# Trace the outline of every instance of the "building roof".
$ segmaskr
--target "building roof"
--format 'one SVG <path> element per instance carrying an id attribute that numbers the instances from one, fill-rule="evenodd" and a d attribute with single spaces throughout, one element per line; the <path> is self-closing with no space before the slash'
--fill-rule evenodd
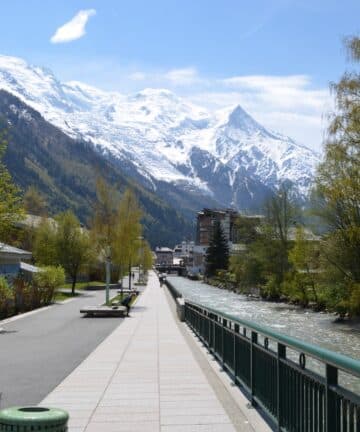
<path id="1" fill-rule="evenodd" d="M 322 237 L 315 234 L 308 228 L 304 228 L 304 236 L 305 240 L 312 241 L 320 241 Z M 293 240 L 292 241 L 296 240 L 296 235 L 297 231 L 296 227 L 291 227 L 289 230 L 288 236 L 289 240 Z"/>
<path id="2" fill-rule="evenodd" d="M 20 262 L 20 267 L 21 271 L 27 272 L 30 273 L 37 273 L 42 270 L 38 267 L 24 262 Z"/>
<path id="3" fill-rule="evenodd" d="M 157 253 L 158 252 L 173 253 L 173 250 L 167 247 L 156 247 L 156 248 L 155 252 Z"/>
<path id="4" fill-rule="evenodd" d="M 204 208 L 203 210 L 198 212 L 197 214 L 199 215 L 203 215 L 222 214 L 238 214 L 238 212 L 234 209 L 229 208 L 227 209 L 220 209 L 214 208 L 212 209 L 208 208 Z"/>
<path id="5" fill-rule="evenodd" d="M 32 256 L 31 252 L 26 251 L 0 242 L 0 256 L 6 257 L 10 257 L 22 259 L 30 259 Z"/>

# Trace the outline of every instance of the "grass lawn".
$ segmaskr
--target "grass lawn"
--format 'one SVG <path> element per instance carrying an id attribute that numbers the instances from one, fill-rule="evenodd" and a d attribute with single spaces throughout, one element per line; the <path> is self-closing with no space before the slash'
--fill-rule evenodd
<path id="1" fill-rule="evenodd" d="M 112 298 L 110 300 L 111 304 L 113 302 L 120 302 L 129 294 L 122 293 L 124 294 L 119 294 Z M 131 301 L 130 306 L 133 304 L 137 297 L 138 296 L 133 296 Z"/>
<path id="2" fill-rule="evenodd" d="M 56 292 L 54 298 L 53 297 L 53 302 L 57 302 L 66 300 L 67 299 L 72 298 L 79 295 L 80 294 L 75 293 L 74 297 L 71 293 L 72 292 L 58 292 L 60 291 Z"/>
<path id="3" fill-rule="evenodd" d="M 88 282 L 77 282 L 75 288 L 77 290 L 83 290 L 88 286 L 93 286 L 104 285 L 106 284 L 102 281 L 92 281 Z M 72 283 L 66 283 L 68 284 L 64 284 L 61 288 L 71 289 L 72 287 Z"/>

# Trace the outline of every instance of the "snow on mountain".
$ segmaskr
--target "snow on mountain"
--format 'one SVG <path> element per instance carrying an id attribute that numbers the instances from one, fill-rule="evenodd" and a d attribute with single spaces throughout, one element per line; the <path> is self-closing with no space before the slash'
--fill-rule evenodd
<path id="1" fill-rule="evenodd" d="M 183 99 L 166 89 L 146 89 L 133 95 L 124 95 L 117 92 L 106 92 L 79 82 L 60 83 L 50 70 L 30 65 L 18 58 L 0 56 L 0 87 L 14 94 L 42 114 L 44 118 L 72 137 L 84 139 L 92 142 L 100 152 L 116 162 L 131 164 L 137 174 L 155 188 L 159 180 L 210 195 L 223 205 L 233 205 L 240 208 L 247 208 L 246 200 L 254 200 L 254 195 L 265 189 L 269 191 L 274 190 L 284 181 L 290 181 L 296 186 L 299 196 L 304 198 L 310 187 L 319 156 L 309 149 L 298 144 L 288 137 L 269 131 L 257 122 L 239 106 L 216 112 L 210 112 Z"/>

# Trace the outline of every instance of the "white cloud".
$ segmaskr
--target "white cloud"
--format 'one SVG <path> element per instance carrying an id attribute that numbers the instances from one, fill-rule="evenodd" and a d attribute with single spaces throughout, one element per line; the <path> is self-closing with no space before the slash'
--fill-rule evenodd
<path id="1" fill-rule="evenodd" d="M 237 88 L 247 87 L 257 89 L 262 88 L 275 87 L 279 88 L 280 87 L 295 88 L 304 87 L 310 84 L 311 81 L 309 76 L 305 75 L 276 76 L 266 75 L 252 75 L 248 76 L 237 76 L 223 79 L 222 82 L 226 85 L 230 87 Z"/>
<path id="2" fill-rule="evenodd" d="M 187 68 L 173 69 L 163 74 L 163 78 L 168 81 L 172 84 L 176 86 L 192 85 L 201 82 L 198 72 L 195 68 L 189 67 Z"/>
<path id="3" fill-rule="evenodd" d="M 205 78 L 201 77 L 196 69 L 192 67 L 188 67 L 184 68 L 177 68 L 166 70 L 138 71 L 133 72 L 127 75 L 127 78 L 132 81 L 145 81 L 145 85 L 149 87 L 167 87 L 175 89 L 188 87 L 190 89 L 197 85 L 203 85 L 207 82 Z"/>
<path id="4" fill-rule="evenodd" d="M 87 10 L 81 10 L 69 21 L 57 29 L 53 36 L 51 37 L 50 41 L 53 43 L 63 43 L 72 41 L 78 39 L 82 37 L 86 34 L 85 28 L 88 21 L 90 17 L 96 14 L 96 9 L 89 9 Z"/>
<path id="5" fill-rule="evenodd" d="M 130 79 L 134 81 L 142 81 L 146 79 L 147 75 L 145 73 L 141 72 L 134 72 L 129 75 L 129 79 Z"/>

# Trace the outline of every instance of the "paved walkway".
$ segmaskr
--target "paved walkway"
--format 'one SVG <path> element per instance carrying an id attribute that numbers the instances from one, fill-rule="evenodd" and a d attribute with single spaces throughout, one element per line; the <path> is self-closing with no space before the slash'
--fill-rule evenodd
<path id="1" fill-rule="evenodd" d="M 70 412 L 70 432 L 115 432 L 160 431 L 164 432 L 191 431 L 232 432 L 236 430 L 188 345 L 174 318 L 164 292 L 164 288 L 160 288 L 157 277 L 151 272 L 148 286 L 131 313 L 131 317 L 123 321 L 106 340 L 43 401 L 41 405 L 62 407 Z"/>
<path id="2" fill-rule="evenodd" d="M 32 405 L 37 404 L 80 364 L 119 325 L 119 318 L 109 318 L 105 320 L 94 320 L 83 318 L 79 312 L 80 308 L 85 305 L 98 305 L 105 301 L 105 291 L 84 291 L 81 296 L 76 297 L 61 304 L 59 303 L 2 321 L 0 325 L 4 330 L 0 335 L 0 407 L 3 408 L 16 405 Z M 111 290 L 111 295 L 116 296 L 117 290 Z"/>

